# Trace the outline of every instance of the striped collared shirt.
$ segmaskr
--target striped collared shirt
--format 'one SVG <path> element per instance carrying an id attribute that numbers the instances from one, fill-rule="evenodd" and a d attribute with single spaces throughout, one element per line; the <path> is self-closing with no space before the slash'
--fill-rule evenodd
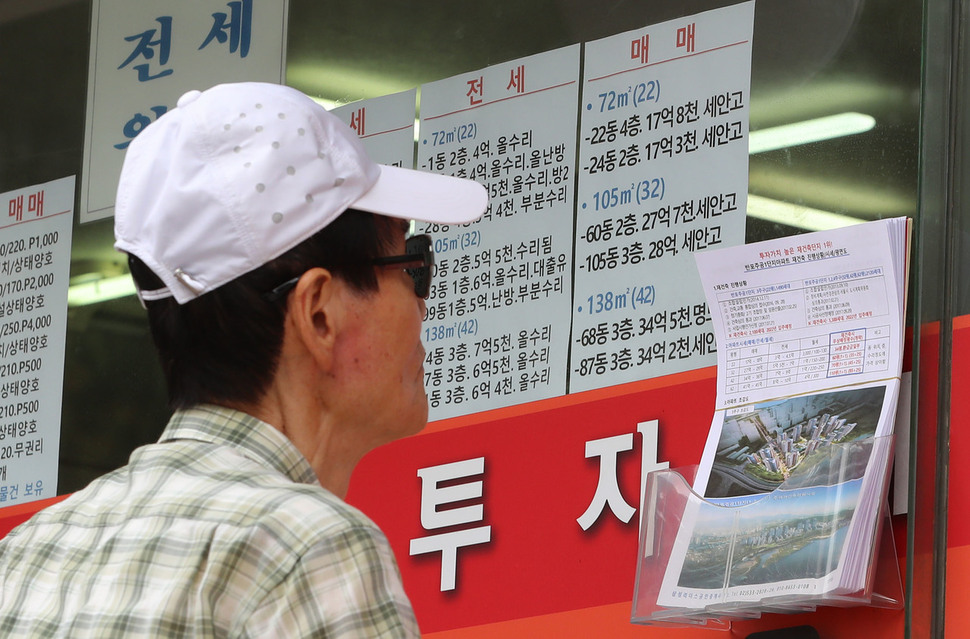
<path id="1" fill-rule="evenodd" d="M 0 542 L 0 636 L 35 637 L 409 637 L 420 635 L 388 542 L 377 526 L 361 513 L 321 487 L 306 459 L 278 430 L 247 415 L 212 405 L 175 413 L 159 442 L 136 450 L 126 466 L 99 479 L 66 500 L 39 513 Z"/>

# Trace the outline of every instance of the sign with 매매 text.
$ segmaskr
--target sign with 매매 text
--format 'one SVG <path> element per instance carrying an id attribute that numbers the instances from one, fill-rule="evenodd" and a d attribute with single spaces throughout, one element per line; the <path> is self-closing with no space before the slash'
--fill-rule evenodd
<path id="1" fill-rule="evenodd" d="M 0 215 L 0 508 L 51 497 L 56 495 L 67 318 L 66 303 L 69 277 L 75 188 L 76 179 L 72 176 L 0 194 L 0 204 L 7 215 Z"/>

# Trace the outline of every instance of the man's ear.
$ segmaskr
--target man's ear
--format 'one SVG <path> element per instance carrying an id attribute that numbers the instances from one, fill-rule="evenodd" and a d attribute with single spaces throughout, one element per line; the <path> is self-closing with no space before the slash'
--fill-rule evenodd
<path id="1" fill-rule="evenodd" d="M 313 268 L 303 274 L 289 297 L 287 310 L 288 318 L 295 332 L 295 336 L 303 343 L 304 347 L 322 370 L 328 370 L 332 364 L 333 352 L 340 321 L 336 290 L 338 284 L 330 271 L 322 268 Z"/>

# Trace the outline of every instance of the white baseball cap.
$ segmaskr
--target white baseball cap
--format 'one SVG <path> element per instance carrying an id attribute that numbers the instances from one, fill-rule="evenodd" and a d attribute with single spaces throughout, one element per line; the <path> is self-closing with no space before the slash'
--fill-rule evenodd
<path id="1" fill-rule="evenodd" d="M 172 296 L 182 305 L 274 259 L 327 226 L 349 207 L 396 218 L 447 224 L 474 222 L 488 208 L 487 190 L 475 181 L 379 164 L 369 159 L 354 131 L 301 92 L 287 86 L 265 83 L 234 83 L 186 93 L 171 110 L 143 130 L 129 145 L 121 172 L 115 207 L 115 248 L 140 258 L 165 284 L 165 288 L 138 292 L 144 301 Z"/>

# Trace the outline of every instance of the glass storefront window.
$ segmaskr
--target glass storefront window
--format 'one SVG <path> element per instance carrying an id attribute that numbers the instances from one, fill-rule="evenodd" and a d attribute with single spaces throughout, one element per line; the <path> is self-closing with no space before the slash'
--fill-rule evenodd
<path id="1" fill-rule="evenodd" d="M 914 331 L 914 372 L 921 373 L 920 328 L 970 311 L 970 278 L 961 276 L 967 259 L 965 225 L 945 213 L 961 202 L 946 198 L 956 180 L 963 181 L 965 142 L 951 130 L 948 5 L 928 0 L 925 9 L 917 3 L 853 0 L 761 0 L 756 7 L 751 90 L 751 132 L 846 114 L 868 118 L 860 131 L 820 141 L 750 153 L 747 242 L 898 215 L 917 218 L 914 255 L 925 259 L 912 270 L 908 324 Z M 713 0 L 659 1 L 499 0 L 487 3 L 373 1 L 333 3 L 314 0 L 290 0 L 285 82 L 333 105 L 389 94 L 486 66 L 614 34 L 733 3 Z M 83 148 L 90 4 L 87 0 L 7 0 L 0 9 L 0 193 L 80 172 Z M 59 486 L 58 493 L 73 492 L 101 473 L 123 464 L 132 448 L 157 436 L 166 419 L 165 394 L 140 304 L 131 296 L 69 310 Z M 111 220 L 75 226 L 71 278 L 124 274 L 124 260 L 114 251 Z M 941 488 L 924 483 L 913 488 L 934 505 L 929 528 L 909 530 L 910 540 L 927 536 L 937 545 L 946 510 L 933 500 Z M 909 570 L 910 591 L 937 594 L 932 568 Z M 917 602 L 910 610 L 912 629 L 930 622 L 935 604 Z M 927 437 L 918 440 L 922 451 L 942 445 L 935 423 L 921 426 Z M 920 387 L 913 402 L 921 406 L 938 403 Z"/>

